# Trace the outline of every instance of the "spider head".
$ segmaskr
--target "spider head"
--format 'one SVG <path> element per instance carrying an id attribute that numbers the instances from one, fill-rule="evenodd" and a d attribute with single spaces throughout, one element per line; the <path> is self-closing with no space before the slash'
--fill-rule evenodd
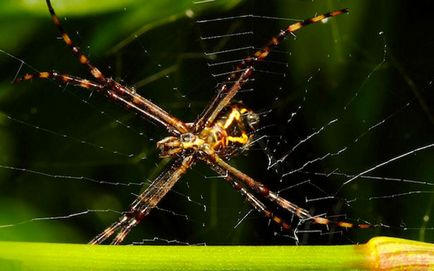
<path id="1" fill-rule="evenodd" d="M 171 157 L 181 152 L 182 151 L 181 144 L 178 138 L 179 137 L 169 136 L 157 142 L 157 147 L 160 151 L 160 157 L 163 158 Z"/>
<path id="2" fill-rule="evenodd" d="M 184 151 L 190 150 L 194 150 L 194 151 L 198 150 L 203 143 L 203 140 L 200 139 L 195 135 L 191 133 L 183 133 L 179 137 L 171 136 L 167 137 L 157 142 L 157 147 L 160 151 L 160 157 L 162 158 L 171 157 Z"/>

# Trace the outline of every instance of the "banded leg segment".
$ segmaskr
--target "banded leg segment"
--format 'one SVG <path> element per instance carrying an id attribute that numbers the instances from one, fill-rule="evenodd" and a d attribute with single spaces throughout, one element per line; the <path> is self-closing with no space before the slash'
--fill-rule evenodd
<path id="1" fill-rule="evenodd" d="M 192 165 L 194 161 L 193 154 L 184 158 L 179 158 L 166 170 L 155 179 L 145 191 L 138 196 L 130 206 L 128 211 L 120 217 L 120 219 L 90 241 L 89 244 L 101 244 L 116 232 L 118 232 L 116 236 L 110 244 L 120 244 L 129 232 L 145 218 L 149 213 L 172 188 L 180 178 Z"/>
<path id="2" fill-rule="evenodd" d="M 213 122 L 215 118 L 219 113 L 230 101 L 236 94 L 239 91 L 240 87 L 234 87 L 236 83 L 241 81 L 243 85 L 251 74 L 256 63 L 265 60 L 273 48 L 277 46 L 291 33 L 293 33 L 306 26 L 320 22 L 328 18 L 337 16 L 348 12 L 348 9 L 340 9 L 342 10 L 337 10 L 313 17 L 290 25 L 285 29 L 281 31 L 278 35 L 274 37 L 261 49 L 255 52 L 251 55 L 247 57 L 235 66 L 235 70 L 231 73 L 227 79 L 227 83 L 221 85 L 216 96 L 210 104 L 209 104 L 195 123 L 194 127 L 194 131 L 200 131 L 205 127 L 209 127 Z M 233 83 L 233 87 L 229 87 L 227 87 Z M 246 72 L 249 76 L 245 76 Z M 239 80 L 244 77 L 246 77 L 242 80 Z"/>
<path id="3" fill-rule="evenodd" d="M 257 51 L 250 56 L 244 59 L 241 63 L 237 65 L 236 70 L 245 69 L 247 66 L 252 65 L 256 62 L 263 61 L 269 54 L 273 48 L 281 44 L 281 43 L 288 35 L 297 31 L 306 26 L 320 22 L 328 18 L 335 17 L 349 12 L 349 9 L 341 9 L 319 15 L 311 18 L 306 19 L 306 20 L 289 25 L 286 29 L 282 30 L 278 35 L 274 37 L 261 49 Z"/>
<path id="4" fill-rule="evenodd" d="M 68 84 L 77 86 L 88 89 L 95 88 L 99 90 L 105 89 L 104 88 L 104 86 L 98 83 L 93 82 L 86 79 L 84 79 L 77 77 L 65 74 L 60 74 L 56 72 L 52 71 L 52 72 L 27 73 L 23 76 L 23 77 L 15 79 L 14 83 L 18 83 L 22 81 L 24 81 L 31 80 L 35 78 L 44 79 L 53 79 L 58 81 L 64 84 Z"/>
<path id="5" fill-rule="evenodd" d="M 107 79 L 105 77 L 100 70 L 91 64 L 87 56 L 83 54 L 78 46 L 77 47 L 62 26 L 60 20 L 57 16 L 51 4 L 51 0 L 46 0 L 47 5 L 53 21 L 67 46 L 71 49 L 72 53 L 76 56 L 80 63 L 86 66 L 91 74 L 97 81 L 101 83 L 105 83 Z"/>
<path id="6" fill-rule="evenodd" d="M 228 172 L 232 176 L 246 185 L 256 193 L 264 197 L 270 201 L 275 203 L 282 208 L 295 215 L 299 218 L 303 220 L 309 220 L 316 224 L 327 225 L 335 225 L 342 228 L 370 228 L 374 226 L 366 223 L 360 224 L 355 224 L 350 222 L 342 221 L 336 221 L 330 220 L 324 217 L 318 216 L 313 216 L 306 210 L 296 205 L 281 197 L 276 193 L 269 190 L 266 186 L 259 182 L 255 180 L 246 174 L 233 167 L 228 164 L 217 155 L 215 154 L 209 155 L 208 154 L 208 158 L 221 168 Z"/>

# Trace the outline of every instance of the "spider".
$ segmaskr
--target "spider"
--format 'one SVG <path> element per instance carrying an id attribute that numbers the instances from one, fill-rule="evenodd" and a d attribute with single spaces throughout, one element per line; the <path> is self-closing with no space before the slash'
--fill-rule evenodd
<path id="1" fill-rule="evenodd" d="M 288 201 L 269 189 L 264 185 L 226 162 L 231 157 L 245 149 L 250 145 L 259 122 L 259 115 L 240 103 L 232 102 L 233 98 L 253 74 L 255 64 L 266 59 L 272 49 L 277 46 L 290 34 L 306 26 L 320 22 L 325 19 L 347 13 L 348 9 L 337 10 L 313 17 L 290 25 L 273 38 L 263 47 L 237 64 L 234 70 L 228 77 L 225 83 L 219 86 L 217 94 L 199 116 L 194 123 L 185 123 L 173 116 L 157 105 L 148 100 L 129 88 L 106 76 L 95 66 L 88 59 L 74 43 L 64 29 L 51 4 L 50 0 L 45 0 L 53 21 L 61 35 L 63 40 L 81 64 L 85 66 L 92 76 L 93 80 L 84 79 L 66 74 L 61 74 L 53 71 L 28 74 L 14 81 L 19 82 L 35 78 L 56 80 L 64 84 L 69 84 L 88 89 L 93 89 L 129 110 L 137 113 L 142 117 L 160 123 L 171 135 L 157 142 L 157 147 L 161 152 L 160 157 L 168 157 L 173 159 L 169 165 L 131 204 L 128 210 L 121 215 L 119 219 L 91 240 L 89 244 L 101 244 L 114 235 L 111 244 L 120 244 L 132 229 L 140 223 L 176 183 L 186 171 L 199 161 L 205 162 L 213 170 L 220 175 L 251 204 L 253 208 L 285 230 L 291 231 L 292 227 L 289 223 L 269 210 L 258 196 L 279 206 L 301 220 L 309 220 L 317 224 L 327 225 L 332 224 L 344 228 L 350 228 L 354 227 L 365 228 L 372 226 L 368 224 L 357 224 L 341 221 L 333 221 L 321 216 L 313 216 L 306 210 Z"/>

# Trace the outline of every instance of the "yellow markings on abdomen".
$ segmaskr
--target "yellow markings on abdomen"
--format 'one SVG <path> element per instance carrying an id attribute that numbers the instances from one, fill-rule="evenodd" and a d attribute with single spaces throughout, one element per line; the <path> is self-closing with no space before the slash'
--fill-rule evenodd
<path id="1" fill-rule="evenodd" d="M 237 137 L 229 136 L 226 137 L 226 142 L 239 143 L 243 145 L 247 144 L 247 143 L 249 140 L 249 138 L 245 132 L 243 132 L 242 135 Z"/>
<path id="2" fill-rule="evenodd" d="M 242 118 L 243 114 L 247 114 L 249 110 L 236 104 L 229 107 L 227 112 L 220 116 L 216 121 L 213 126 L 205 129 L 202 134 L 202 138 L 216 151 L 224 154 L 227 147 L 231 147 L 229 151 L 233 152 L 233 147 L 241 147 L 245 145 L 249 142 L 251 138 L 245 130 L 245 125 Z M 231 144 L 236 146 L 230 146 Z"/>

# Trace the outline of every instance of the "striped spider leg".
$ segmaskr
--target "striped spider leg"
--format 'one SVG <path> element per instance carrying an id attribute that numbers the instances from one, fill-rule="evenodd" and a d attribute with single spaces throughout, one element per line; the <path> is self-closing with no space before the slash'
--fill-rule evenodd
<path id="1" fill-rule="evenodd" d="M 25 74 L 22 78 L 18 78 L 16 82 L 37 78 L 44 79 L 53 79 L 65 84 L 69 84 L 89 89 L 93 89 L 130 110 L 137 112 L 140 116 L 158 122 L 172 135 L 159 141 L 157 145 L 161 152 L 161 157 L 172 157 L 173 161 L 150 185 L 145 191 L 138 196 L 118 220 L 90 241 L 91 244 L 100 244 L 116 233 L 111 243 L 118 244 L 122 242 L 127 235 L 159 202 L 176 183 L 180 178 L 197 160 L 201 160 L 210 165 L 213 170 L 222 175 L 228 173 L 225 178 L 234 188 L 240 192 L 255 209 L 288 231 L 291 227 L 279 217 L 270 212 L 266 207 L 251 191 L 275 203 L 291 213 L 302 219 L 310 219 L 319 224 L 328 224 L 333 223 L 345 229 L 354 225 L 346 222 L 332 222 L 325 218 L 312 216 L 305 210 L 284 199 L 247 175 L 226 163 L 223 159 L 230 158 L 250 143 L 259 120 L 258 115 L 240 104 L 231 103 L 232 99 L 251 76 L 254 64 L 265 59 L 272 48 L 281 43 L 285 36 L 307 25 L 319 22 L 324 19 L 346 13 L 346 9 L 336 11 L 317 16 L 291 25 L 274 38 L 264 47 L 239 63 L 228 79 L 228 83 L 221 86 L 217 95 L 193 125 L 186 124 L 132 90 L 105 76 L 99 69 L 92 65 L 88 59 L 73 42 L 62 26 L 52 7 L 50 0 L 46 0 L 50 14 L 64 41 L 78 59 L 81 64 L 85 65 L 96 82 L 65 74 L 60 74 L 56 72 L 41 72 L 33 74 Z"/>
<path id="2" fill-rule="evenodd" d="M 19 82 L 25 80 L 30 80 L 34 78 L 47 79 L 54 79 L 64 84 L 70 84 L 79 86 L 85 88 L 92 88 L 109 98 L 134 111 L 145 118 L 155 121 L 166 127 L 169 132 L 174 135 L 189 132 L 187 125 L 176 118 L 170 115 L 163 109 L 139 95 L 132 90 L 120 84 L 111 78 L 106 77 L 98 68 L 91 64 L 87 56 L 83 54 L 78 46 L 77 47 L 64 29 L 51 4 L 50 0 L 45 0 L 53 21 L 57 28 L 63 40 L 77 58 L 81 64 L 85 65 L 90 73 L 99 83 L 88 80 L 64 74 L 60 74 L 54 71 L 48 72 L 41 72 L 33 74 L 26 74 L 21 78 L 16 79 L 15 82 Z"/>
<path id="3" fill-rule="evenodd" d="M 212 168 L 217 172 L 226 172 L 227 175 L 241 181 L 245 185 L 257 194 L 270 201 L 276 204 L 285 210 L 299 218 L 300 220 L 305 221 L 309 220 L 316 224 L 327 225 L 335 225 L 342 228 L 353 228 L 357 227 L 363 229 L 372 227 L 372 224 L 362 223 L 356 224 L 345 221 L 333 221 L 321 216 L 313 216 L 307 210 L 302 208 L 278 195 L 278 194 L 270 190 L 263 184 L 255 180 L 246 174 L 228 164 L 215 153 L 208 153 L 208 159 L 219 166 Z M 274 215 L 270 210 L 266 209 L 264 204 L 260 203 L 261 206 L 254 202 L 250 201 L 249 197 L 252 198 L 251 192 L 250 195 L 246 195 L 247 200 L 252 204 L 254 208 L 266 217 L 271 219 L 272 221 L 280 226 L 285 230 L 289 230 L 291 229 L 290 225 L 281 218 Z M 255 197 L 255 201 L 258 201 Z M 214 169 L 218 168 L 218 170 Z"/>
<path id="4" fill-rule="evenodd" d="M 251 205 L 256 211 L 260 213 L 266 218 L 271 219 L 275 224 L 279 225 L 283 229 L 289 231 L 291 230 L 291 225 L 285 221 L 285 220 L 269 211 L 264 203 L 263 203 L 240 183 L 235 180 L 232 176 L 228 174 L 228 171 L 211 163 L 207 160 L 202 160 L 207 163 L 208 163 L 213 170 L 231 184 L 234 189 L 240 192 L 240 193 Z"/>
<path id="5" fill-rule="evenodd" d="M 120 244 L 130 231 L 133 228 L 142 221 L 145 216 L 149 214 L 149 213 L 175 184 L 194 162 L 194 155 L 189 155 L 185 157 L 179 157 L 148 186 L 145 191 L 138 196 L 129 207 L 128 211 L 123 214 L 119 219 L 89 242 L 91 244 L 99 244 L 103 242 L 117 231 L 118 231 L 116 237 L 112 240 L 111 244 Z"/>
<path id="6" fill-rule="evenodd" d="M 234 71 L 229 75 L 225 83 L 221 84 L 219 88 L 216 96 L 212 101 L 205 109 L 194 124 L 194 131 L 197 132 L 211 125 L 221 110 L 230 103 L 232 99 L 251 76 L 254 70 L 254 65 L 258 62 L 265 60 L 273 48 L 279 45 L 288 35 L 297 31 L 303 27 L 320 22 L 326 19 L 344 14 L 350 11 L 347 9 L 341 9 L 319 15 L 290 25 L 276 36 L 271 39 L 264 47 L 244 59 L 236 66 Z"/>

